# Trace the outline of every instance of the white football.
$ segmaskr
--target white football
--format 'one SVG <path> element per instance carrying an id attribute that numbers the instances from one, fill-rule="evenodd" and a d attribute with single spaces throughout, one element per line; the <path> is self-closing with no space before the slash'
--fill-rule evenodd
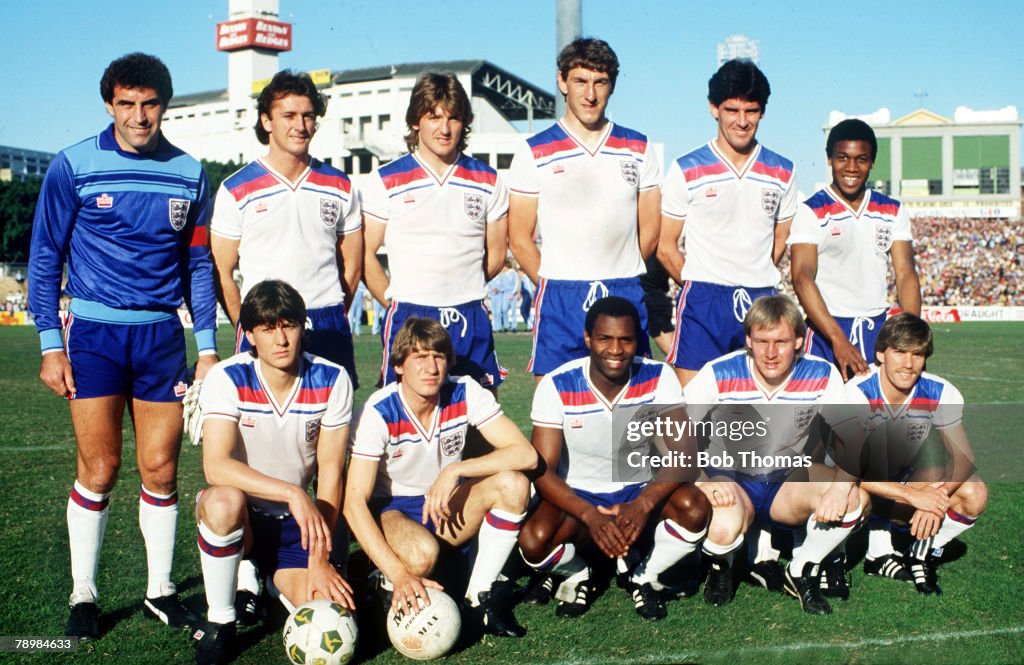
<path id="1" fill-rule="evenodd" d="M 444 656 L 455 644 L 461 631 L 461 618 L 458 606 L 452 598 L 442 591 L 427 588 L 430 604 L 418 613 L 402 611 L 390 611 L 388 615 L 387 628 L 388 635 L 392 643 L 399 652 L 410 658 L 420 660 L 428 660 Z"/>
<path id="2" fill-rule="evenodd" d="M 296 608 L 285 622 L 282 635 L 286 654 L 290 662 L 296 665 L 341 665 L 350 661 L 355 653 L 358 633 L 355 619 L 349 611 L 337 603 L 317 598 Z"/>

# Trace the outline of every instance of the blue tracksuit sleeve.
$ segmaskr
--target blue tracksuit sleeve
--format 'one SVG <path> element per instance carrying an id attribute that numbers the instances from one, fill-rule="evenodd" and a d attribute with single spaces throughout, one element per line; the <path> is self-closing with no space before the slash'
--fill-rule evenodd
<path id="1" fill-rule="evenodd" d="M 211 205 L 208 179 L 203 171 L 200 178 L 199 190 L 194 209 L 190 211 L 190 233 L 181 235 L 187 244 L 185 248 L 186 259 L 183 263 L 188 273 L 182 275 L 184 298 L 193 320 L 193 330 L 199 352 L 209 351 L 216 352 L 216 310 L 217 304 L 214 284 L 213 267 L 208 238 L 208 234 Z"/>
<path id="2" fill-rule="evenodd" d="M 73 171 L 65 155 L 59 152 L 46 172 L 35 211 L 31 239 L 28 275 L 28 303 L 40 336 L 42 351 L 62 348 L 61 323 L 58 313 L 64 265 L 71 235 L 81 202 L 75 188 Z"/>

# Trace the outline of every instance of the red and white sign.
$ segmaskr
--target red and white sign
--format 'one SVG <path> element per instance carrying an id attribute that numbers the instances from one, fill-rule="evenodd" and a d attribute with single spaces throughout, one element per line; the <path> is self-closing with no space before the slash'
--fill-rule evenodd
<path id="1" fill-rule="evenodd" d="M 279 51 L 291 51 L 292 29 L 291 24 L 263 19 L 250 18 L 233 21 L 224 22 L 217 24 L 217 51 L 231 51 L 247 48 L 258 48 Z"/>

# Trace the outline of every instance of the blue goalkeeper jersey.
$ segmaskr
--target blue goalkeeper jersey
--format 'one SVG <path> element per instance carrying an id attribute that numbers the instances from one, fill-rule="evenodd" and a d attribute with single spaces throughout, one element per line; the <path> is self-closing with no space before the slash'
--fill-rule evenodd
<path id="1" fill-rule="evenodd" d="M 68 263 L 68 280 L 65 291 L 74 298 L 71 309 L 77 317 L 110 322 L 135 323 L 160 320 L 174 316 L 183 299 L 191 312 L 199 350 L 215 350 L 216 306 L 211 256 L 208 245 L 209 185 L 200 163 L 161 137 L 156 151 L 144 154 L 129 153 L 119 149 L 112 124 L 106 130 L 59 153 L 46 173 L 34 216 L 28 279 L 30 308 L 39 331 L 43 351 L 62 347 L 58 309 L 64 263 Z"/>

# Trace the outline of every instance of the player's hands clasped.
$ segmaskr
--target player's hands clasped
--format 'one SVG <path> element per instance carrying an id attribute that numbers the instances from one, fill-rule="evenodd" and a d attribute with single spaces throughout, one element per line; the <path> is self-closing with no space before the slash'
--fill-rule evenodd
<path id="1" fill-rule="evenodd" d="M 609 509 L 601 507 L 596 507 L 587 511 L 581 518 L 588 530 L 592 539 L 606 556 L 612 558 L 624 556 L 628 553 L 629 543 L 617 522 L 617 515 Z"/>

